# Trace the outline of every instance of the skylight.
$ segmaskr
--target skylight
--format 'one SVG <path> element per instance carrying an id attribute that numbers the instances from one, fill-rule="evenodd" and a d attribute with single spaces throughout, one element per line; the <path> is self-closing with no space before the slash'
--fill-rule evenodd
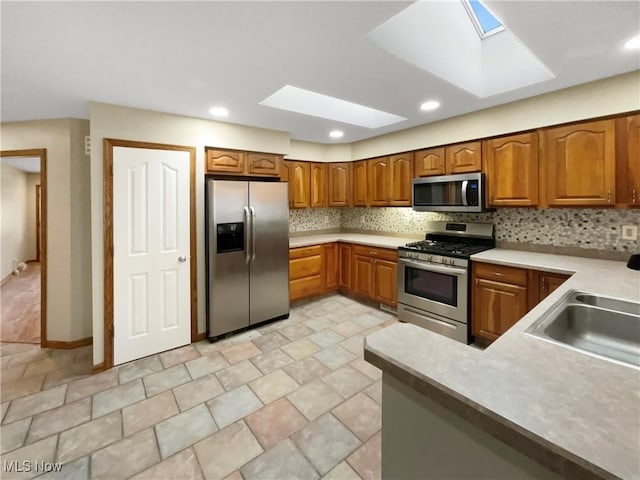
<path id="1" fill-rule="evenodd" d="M 400 116 L 375 109 L 290 85 L 286 85 L 259 103 L 262 105 L 308 115 L 373 129 L 397 123 L 407 119 Z"/>
<path id="2" fill-rule="evenodd" d="M 503 24 L 478 0 L 462 0 L 470 16 L 473 23 L 481 38 L 485 38 L 504 30 Z"/>

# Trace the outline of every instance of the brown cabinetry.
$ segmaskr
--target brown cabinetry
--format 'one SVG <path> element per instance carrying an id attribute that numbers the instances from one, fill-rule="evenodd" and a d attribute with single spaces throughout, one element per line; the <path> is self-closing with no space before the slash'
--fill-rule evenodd
<path id="1" fill-rule="evenodd" d="M 311 182 L 311 165 L 309 162 L 291 161 L 286 161 L 289 165 L 289 190 L 290 208 L 307 208 L 311 206 L 311 194 L 310 190 Z"/>
<path id="2" fill-rule="evenodd" d="M 388 206 L 390 198 L 390 178 L 389 157 L 381 157 L 367 161 L 367 169 L 366 182 L 368 186 L 367 191 L 367 206 Z"/>
<path id="3" fill-rule="evenodd" d="M 616 163 L 615 146 L 615 120 L 585 122 L 575 125 L 556 127 L 543 130 L 543 155 L 540 186 L 545 190 L 546 203 L 550 206 L 602 206 L 613 205 L 615 201 L 615 167 Z"/>
<path id="4" fill-rule="evenodd" d="M 411 206 L 411 182 L 413 170 L 413 157 L 412 153 L 408 153 L 368 160 L 367 167 L 367 182 L 368 186 L 367 195 L 367 206 Z"/>
<path id="5" fill-rule="evenodd" d="M 483 146 L 484 150 L 483 155 L 485 166 L 489 206 L 496 207 L 533 206 L 538 205 L 538 136 L 536 132 L 522 134 L 486 140 Z"/>
<path id="6" fill-rule="evenodd" d="M 290 300 L 292 301 L 322 293 L 324 280 L 323 269 L 323 250 L 321 245 L 290 249 L 289 256 L 289 284 Z"/>
<path id="7" fill-rule="evenodd" d="M 364 160 L 353 162 L 352 192 L 352 202 L 353 206 L 367 206 L 367 161 Z"/>
<path id="8" fill-rule="evenodd" d="M 617 155 L 616 174 L 616 187 L 617 195 L 616 202 L 620 204 L 625 204 L 634 207 L 640 207 L 640 115 L 633 115 L 616 119 L 616 151 Z"/>
<path id="9" fill-rule="evenodd" d="M 323 244 L 324 275 L 324 279 L 323 288 L 325 292 L 333 291 L 337 290 L 338 286 L 339 259 L 338 248 L 338 244 L 336 243 Z"/>
<path id="10" fill-rule="evenodd" d="M 473 284 L 472 293 L 472 331 L 475 336 L 487 341 L 494 341 L 528 312 L 527 281 L 527 270 L 490 264 L 474 263 L 472 269 Z"/>
<path id="11" fill-rule="evenodd" d="M 351 245 L 347 243 L 339 243 L 338 246 L 339 268 L 339 288 L 342 290 L 351 291 L 352 287 L 351 272 L 352 268 L 351 249 Z"/>
<path id="12" fill-rule="evenodd" d="M 421 177 L 439 175 L 445 174 L 445 147 L 439 147 L 437 148 L 433 148 L 417 151 L 415 154 L 415 160 L 414 177 Z"/>
<path id="13" fill-rule="evenodd" d="M 358 245 L 352 245 L 352 293 L 392 306 L 397 305 L 397 251 L 388 249 Z"/>
<path id="14" fill-rule="evenodd" d="M 233 151 L 209 149 L 207 152 L 207 172 L 212 173 L 242 174 L 245 169 L 245 159 L 246 153 L 239 151 Z"/>
<path id="15" fill-rule="evenodd" d="M 411 206 L 412 192 L 412 183 L 411 183 L 413 171 L 413 153 L 403 153 L 405 154 L 394 155 L 389 158 L 390 178 L 390 188 L 389 205 L 394 206 Z"/>
<path id="16" fill-rule="evenodd" d="M 557 288 L 570 276 L 568 275 L 483 263 L 472 263 L 472 334 L 481 341 L 492 342 L 518 321 L 530 310 Z"/>
<path id="17" fill-rule="evenodd" d="M 462 143 L 447 146 L 445 150 L 446 164 L 446 173 L 450 174 L 463 173 L 467 173 L 481 171 L 482 167 L 482 154 L 481 141 L 473 141 L 471 142 Z"/>
<path id="18" fill-rule="evenodd" d="M 327 182 L 328 186 L 327 197 L 327 205 L 330 207 L 344 207 L 350 205 L 351 179 L 351 164 L 344 162 L 342 163 L 331 163 L 327 164 Z"/>
<path id="19" fill-rule="evenodd" d="M 320 163 L 310 163 L 310 207 L 325 207 L 327 203 L 326 174 L 327 172 L 327 165 Z"/>
<path id="20" fill-rule="evenodd" d="M 262 176 L 278 177 L 281 173 L 282 156 L 275 154 L 230 150 L 206 149 L 206 165 L 207 173 L 237 175 Z"/>

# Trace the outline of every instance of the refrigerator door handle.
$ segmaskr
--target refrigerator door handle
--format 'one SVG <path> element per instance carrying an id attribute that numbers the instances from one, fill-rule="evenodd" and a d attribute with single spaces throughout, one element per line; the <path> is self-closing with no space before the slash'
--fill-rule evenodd
<path id="1" fill-rule="evenodd" d="M 256 236 L 255 229 L 255 218 L 256 216 L 254 207 L 250 206 L 252 207 L 249 207 L 251 214 L 251 234 L 252 238 L 251 243 L 252 241 L 251 252 L 251 262 L 255 261 L 256 256 L 255 251 Z"/>
<path id="2" fill-rule="evenodd" d="M 244 206 L 243 211 L 244 209 L 244 219 L 245 227 L 244 232 L 245 254 L 245 264 L 249 264 L 251 257 L 249 248 L 249 244 L 251 232 L 250 233 L 251 227 L 251 223 L 249 207 Z"/>

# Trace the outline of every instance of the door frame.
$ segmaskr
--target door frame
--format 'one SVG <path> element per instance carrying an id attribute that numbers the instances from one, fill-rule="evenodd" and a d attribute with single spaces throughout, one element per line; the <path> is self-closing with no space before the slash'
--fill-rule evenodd
<path id="1" fill-rule="evenodd" d="M 106 138 L 103 141 L 103 176 L 104 259 L 104 359 L 103 364 L 94 366 L 94 371 L 106 369 L 113 367 L 114 307 L 113 246 L 113 147 L 139 148 L 144 149 L 189 152 L 190 161 L 190 278 L 191 322 L 191 343 L 205 338 L 205 334 L 198 334 L 197 325 L 197 257 L 195 168 L 196 154 L 195 147 L 182 146 Z"/>
<path id="2" fill-rule="evenodd" d="M 35 190 L 36 224 L 36 256 L 35 261 L 40 262 L 41 260 L 41 240 L 42 231 L 41 216 L 42 194 L 42 188 L 40 183 L 35 186 Z"/>
<path id="3" fill-rule="evenodd" d="M 41 216 L 40 220 L 41 230 L 41 246 L 40 244 L 41 256 L 40 260 L 41 266 L 41 275 L 40 296 L 41 300 L 40 315 L 40 346 L 44 348 L 50 346 L 47 337 L 47 239 L 48 235 L 47 224 L 47 150 L 44 148 L 36 149 L 6 150 L 0 151 L 0 157 L 34 157 L 36 156 L 40 158 L 41 210 Z"/>

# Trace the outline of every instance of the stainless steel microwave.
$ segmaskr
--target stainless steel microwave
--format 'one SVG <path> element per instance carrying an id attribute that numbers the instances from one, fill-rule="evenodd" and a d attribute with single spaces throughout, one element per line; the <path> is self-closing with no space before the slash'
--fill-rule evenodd
<path id="1" fill-rule="evenodd" d="M 418 178 L 412 180 L 412 205 L 414 210 L 419 211 L 452 212 L 485 212 L 484 173 L 474 173 Z"/>

